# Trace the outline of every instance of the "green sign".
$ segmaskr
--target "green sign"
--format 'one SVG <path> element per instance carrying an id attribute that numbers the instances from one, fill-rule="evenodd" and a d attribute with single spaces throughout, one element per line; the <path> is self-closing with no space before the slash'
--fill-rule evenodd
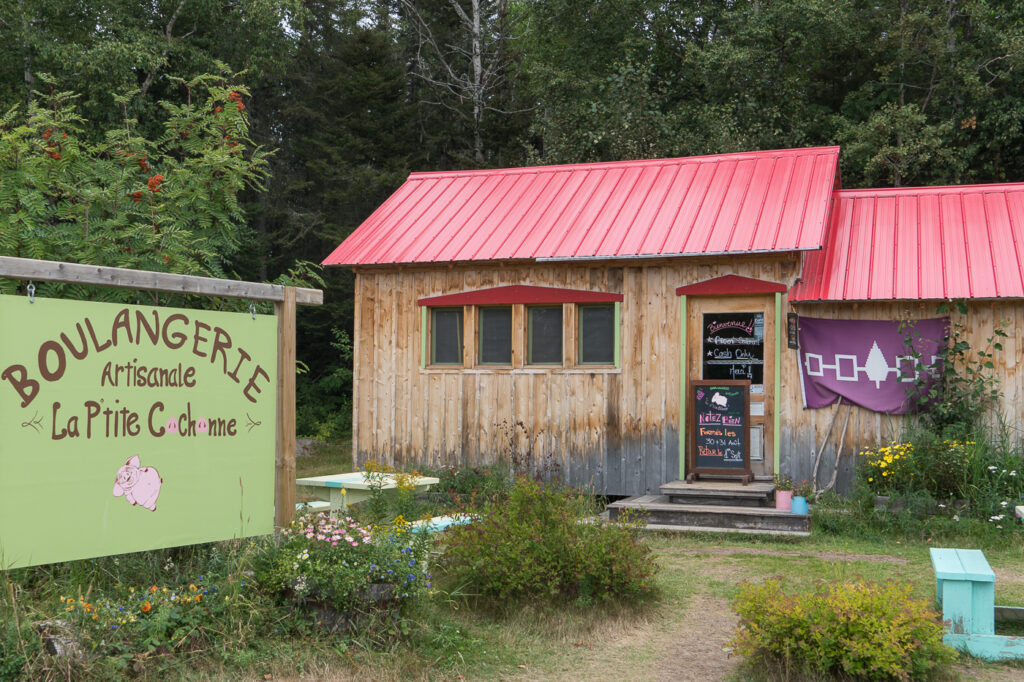
<path id="1" fill-rule="evenodd" d="M 18 567 L 263 534 L 273 531 L 277 367 L 276 318 L 269 316 L 48 299 L 0 296 L 0 569 Z"/>

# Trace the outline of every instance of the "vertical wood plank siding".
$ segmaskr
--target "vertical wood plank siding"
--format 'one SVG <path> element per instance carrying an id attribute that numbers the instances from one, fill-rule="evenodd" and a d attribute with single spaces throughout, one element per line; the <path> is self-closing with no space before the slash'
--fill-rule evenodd
<path id="1" fill-rule="evenodd" d="M 400 466 L 507 466 L 512 458 L 533 455 L 536 465 L 567 482 L 616 496 L 656 492 L 659 485 L 679 477 L 680 303 L 674 288 L 730 273 L 792 285 L 800 268 L 798 259 L 738 258 L 718 262 L 703 260 L 596 264 L 459 265 L 443 269 L 357 269 L 353 451 L 358 466 L 372 459 Z M 620 369 L 544 368 L 421 368 L 422 328 L 417 298 L 512 284 L 526 284 L 621 293 Z M 810 477 L 814 459 L 837 408 L 803 409 L 796 350 L 780 347 L 781 393 L 776 402 L 781 426 L 780 467 L 798 480 Z M 1018 342 L 1024 317 L 1018 302 L 972 304 L 965 321 L 973 345 L 983 344 L 997 320 L 1007 319 L 1006 351 L 997 357 L 1006 414 L 1018 414 L 1024 394 L 1016 367 L 1024 360 L 1024 343 Z M 935 303 L 802 304 L 792 309 L 783 296 L 781 316 L 794 309 L 801 315 L 843 319 L 912 319 L 935 316 Z M 853 407 L 840 462 L 840 487 L 846 487 L 852 478 L 854 455 L 866 446 L 893 439 L 902 420 Z M 846 410 L 845 405 L 825 448 L 820 481 L 829 480 Z M 573 306 L 565 306 L 566 356 L 575 355 L 576 323 Z M 464 326 L 467 357 L 475 352 L 476 318 L 468 308 Z M 513 345 L 521 355 L 524 342 L 518 338 Z"/>

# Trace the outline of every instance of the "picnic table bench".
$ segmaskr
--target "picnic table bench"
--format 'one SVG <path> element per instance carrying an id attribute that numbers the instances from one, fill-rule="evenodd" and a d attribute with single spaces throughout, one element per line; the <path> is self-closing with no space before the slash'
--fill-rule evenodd
<path id="1" fill-rule="evenodd" d="M 361 471 L 339 474 L 296 479 L 296 485 L 311 488 L 313 493 L 321 497 L 326 496 L 329 510 L 333 513 L 346 511 L 349 504 L 353 504 L 369 498 L 375 488 L 388 493 L 397 489 L 398 483 L 396 476 L 392 474 L 383 474 L 368 476 Z M 411 483 L 416 491 L 425 491 L 440 481 L 435 477 L 420 476 L 412 479 Z"/>
<path id="2" fill-rule="evenodd" d="M 1015 618 L 1024 610 L 1011 607 L 997 607 L 994 603 L 995 575 L 981 550 L 942 548 L 931 548 L 930 555 L 936 578 L 937 601 L 941 608 L 947 631 L 943 639 L 946 644 L 987 660 L 1003 660 L 1024 657 L 1024 637 L 996 636 L 994 626 L 996 612 Z"/>

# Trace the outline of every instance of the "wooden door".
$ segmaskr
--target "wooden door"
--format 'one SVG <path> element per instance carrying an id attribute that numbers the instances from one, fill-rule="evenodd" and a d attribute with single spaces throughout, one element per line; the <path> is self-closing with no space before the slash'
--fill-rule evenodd
<path id="1" fill-rule="evenodd" d="M 756 478 L 769 478 L 774 474 L 773 423 L 775 404 L 775 315 L 773 294 L 737 296 L 687 296 L 687 380 L 747 379 L 751 381 L 750 408 L 750 444 L 751 470 Z"/>

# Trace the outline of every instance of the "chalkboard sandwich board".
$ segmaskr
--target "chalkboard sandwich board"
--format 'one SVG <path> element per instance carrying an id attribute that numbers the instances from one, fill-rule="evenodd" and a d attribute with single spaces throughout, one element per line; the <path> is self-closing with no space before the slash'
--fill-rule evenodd
<path id="1" fill-rule="evenodd" d="M 719 476 L 726 475 L 741 475 L 744 485 L 753 479 L 749 454 L 749 400 L 750 380 L 695 380 L 690 382 L 689 409 L 688 417 L 690 433 L 687 466 L 687 482 L 691 482 L 701 475 Z"/>

